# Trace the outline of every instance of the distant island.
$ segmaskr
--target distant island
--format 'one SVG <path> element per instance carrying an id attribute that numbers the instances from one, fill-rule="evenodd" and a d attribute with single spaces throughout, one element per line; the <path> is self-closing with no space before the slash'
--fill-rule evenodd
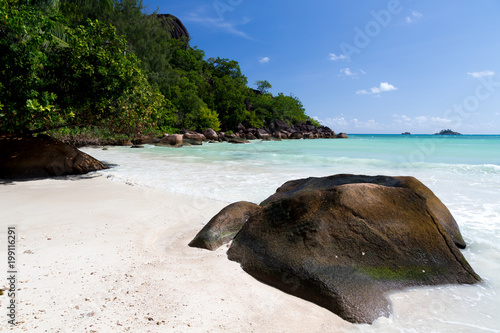
<path id="1" fill-rule="evenodd" d="M 433 134 L 435 135 L 462 135 L 461 133 L 453 131 L 450 129 L 444 129 L 446 130 L 442 130 L 438 133 Z"/>

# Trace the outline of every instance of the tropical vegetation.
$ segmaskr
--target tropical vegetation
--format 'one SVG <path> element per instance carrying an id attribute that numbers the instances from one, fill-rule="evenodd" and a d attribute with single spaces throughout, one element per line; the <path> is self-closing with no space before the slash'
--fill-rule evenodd
<path id="1" fill-rule="evenodd" d="M 319 125 L 306 115 L 303 105 L 296 96 L 279 93 L 274 97 L 269 91 L 272 85 L 264 80 L 255 82 L 257 89 L 251 89 L 237 61 L 223 58 L 206 58 L 203 50 L 190 46 L 188 37 L 173 38 L 172 26 L 159 19 L 156 13 L 148 14 L 142 0 L 34 0 L 0 0 L 0 131 L 37 133 L 47 131 L 54 133 L 65 131 L 104 133 L 133 137 L 149 134 L 187 130 L 235 130 L 240 123 L 250 127 L 264 128 L 277 118 L 291 125 L 311 121 Z"/>

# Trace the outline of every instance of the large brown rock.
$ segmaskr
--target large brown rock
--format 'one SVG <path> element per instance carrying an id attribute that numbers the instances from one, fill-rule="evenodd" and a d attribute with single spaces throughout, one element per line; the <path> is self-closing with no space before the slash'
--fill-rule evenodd
<path id="1" fill-rule="evenodd" d="M 202 133 L 207 140 L 218 140 L 219 137 L 215 131 L 211 128 L 206 128 Z"/>
<path id="2" fill-rule="evenodd" d="M 191 131 L 189 131 L 183 134 L 183 139 L 187 139 L 199 141 L 203 141 L 206 139 L 204 135 L 200 133 Z"/>
<path id="3" fill-rule="evenodd" d="M 266 130 L 262 129 L 258 129 L 256 132 L 256 136 L 257 138 L 265 140 L 270 138 L 271 136 Z"/>
<path id="4" fill-rule="evenodd" d="M 274 122 L 274 127 L 278 130 L 285 130 L 289 128 L 289 127 L 284 121 L 277 119 L 275 119 Z"/>
<path id="5" fill-rule="evenodd" d="M 337 175 L 323 178 L 311 178 L 288 182 L 272 196 L 261 204 L 262 209 L 253 214 L 234 239 L 228 253 L 229 259 L 239 262 L 244 270 L 256 278 L 289 293 L 313 302 L 330 310 L 346 320 L 356 323 L 371 323 L 380 316 L 387 316 L 391 313 L 390 304 L 384 293 L 413 286 L 447 284 L 472 284 L 481 280 L 469 265 L 448 233 L 435 208 L 418 181 L 411 177 L 377 177 L 346 175 Z"/>
<path id="6" fill-rule="evenodd" d="M 35 137 L 27 135 L 21 135 L 6 133 L 0 133 L 0 178 L 9 179 L 16 179 L 39 178 L 68 175 L 83 174 L 90 172 L 109 168 L 106 165 L 90 156 L 71 146 L 46 135 L 39 135 Z"/>
<path id="7" fill-rule="evenodd" d="M 226 243 L 230 242 L 246 222 L 251 215 L 262 209 L 259 205 L 245 201 L 241 201 L 229 205 L 224 208 L 208 222 L 189 244 L 189 246 L 214 250 Z"/>
<path id="8" fill-rule="evenodd" d="M 374 176 L 343 174 L 326 177 L 313 177 L 289 181 L 277 189 L 276 193 L 263 201 L 260 205 L 263 206 L 277 199 L 290 196 L 299 192 L 304 192 L 316 189 L 322 190 L 331 188 L 335 186 L 354 183 L 369 183 L 381 185 L 388 187 L 401 187 L 410 189 L 423 198 L 427 203 L 428 208 L 432 214 L 436 216 L 439 222 L 443 226 L 454 242 L 460 248 L 465 248 L 466 244 L 462 237 L 457 223 L 448 209 L 436 195 L 426 186 L 414 177 L 401 176 L 397 177 L 385 176 Z"/>
<path id="9" fill-rule="evenodd" d="M 198 145 L 202 145 L 202 142 L 207 139 L 205 137 L 203 134 L 191 131 L 189 131 L 183 134 L 183 143 L 185 144 Z"/>
<path id="10" fill-rule="evenodd" d="M 162 146 L 181 147 L 183 146 L 183 135 L 181 134 L 170 134 L 172 135 L 167 135 L 160 139 L 160 141 L 155 145 Z"/>

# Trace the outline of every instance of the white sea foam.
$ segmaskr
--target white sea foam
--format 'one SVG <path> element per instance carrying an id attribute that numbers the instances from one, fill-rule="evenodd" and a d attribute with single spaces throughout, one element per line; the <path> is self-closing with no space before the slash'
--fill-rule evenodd
<path id="1" fill-rule="evenodd" d="M 446 286 L 416 289 L 392 294 L 393 314 L 390 318 L 380 318 L 372 325 L 354 325 L 351 332 L 500 332 L 500 317 L 497 313 L 500 307 L 500 187 L 500 137 L 470 137 L 448 139 L 429 136 L 411 138 L 395 136 L 354 136 L 347 140 L 306 140 L 275 142 L 254 141 L 247 145 L 209 144 L 178 149 L 146 145 L 145 149 L 131 149 L 127 147 L 110 147 L 107 151 L 87 147 L 83 151 L 115 167 L 101 172 L 111 179 L 136 185 L 152 187 L 171 192 L 187 194 L 230 202 L 245 200 L 258 203 L 274 193 L 277 187 L 292 179 L 346 173 L 376 175 L 411 175 L 422 181 L 445 203 L 454 216 L 468 245 L 462 253 L 485 282 L 471 286 Z"/>

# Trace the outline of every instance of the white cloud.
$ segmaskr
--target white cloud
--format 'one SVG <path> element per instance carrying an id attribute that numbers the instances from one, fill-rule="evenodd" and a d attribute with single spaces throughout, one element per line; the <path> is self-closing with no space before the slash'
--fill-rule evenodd
<path id="1" fill-rule="evenodd" d="M 433 124 L 434 125 L 446 125 L 452 123 L 452 120 L 440 117 L 426 116 L 418 116 L 414 118 L 417 122 L 418 124 L 425 125 Z"/>
<path id="2" fill-rule="evenodd" d="M 423 15 L 419 12 L 415 10 L 413 11 L 412 12 L 413 17 L 417 18 L 421 18 Z"/>
<path id="3" fill-rule="evenodd" d="M 359 72 L 354 72 L 349 68 L 342 68 L 344 69 L 340 69 L 340 75 L 344 75 L 353 78 L 358 78 L 360 74 L 366 74 L 363 70 L 359 70 Z"/>
<path id="4" fill-rule="evenodd" d="M 270 60 L 270 58 L 268 57 L 260 57 L 259 59 L 259 63 L 268 63 Z"/>
<path id="5" fill-rule="evenodd" d="M 437 117 L 433 116 L 425 115 L 416 116 L 412 117 L 405 115 L 393 114 L 394 124 L 397 126 L 404 126 L 408 128 L 439 127 L 450 125 L 454 121 L 441 117 Z"/>
<path id="6" fill-rule="evenodd" d="M 484 70 L 486 71 L 476 72 L 467 72 L 467 74 L 473 77 L 478 78 L 488 76 L 492 76 L 496 73 L 494 71 L 488 70 Z"/>
<path id="7" fill-rule="evenodd" d="M 409 16 L 406 16 L 406 22 L 410 24 L 418 20 L 422 17 L 423 17 L 423 14 L 415 10 L 413 10 Z"/>
<path id="8" fill-rule="evenodd" d="M 334 54 L 335 53 L 330 53 L 330 60 L 335 61 L 342 60 L 346 60 L 347 58 L 346 56 L 342 54 L 338 55 Z"/>
<path id="9" fill-rule="evenodd" d="M 399 89 L 387 82 L 381 82 L 379 86 L 377 87 L 373 87 L 368 90 L 364 89 L 356 91 L 356 94 L 380 94 L 381 92 L 385 92 L 397 90 Z"/>
<path id="10" fill-rule="evenodd" d="M 374 119 L 371 119 L 367 121 L 361 121 L 356 118 L 355 118 L 351 120 L 351 121 L 356 128 L 376 129 L 380 129 L 382 127 L 377 123 L 376 123 Z"/>
<path id="11" fill-rule="evenodd" d="M 323 119 L 325 120 L 320 120 L 320 123 L 333 129 L 339 131 L 348 131 L 349 128 L 364 129 L 380 129 L 383 127 L 373 119 L 365 121 L 360 120 L 357 118 L 350 119 L 346 119 L 342 114 L 338 117 L 334 117 Z"/>
<path id="12" fill-rule="evenodd" d="M 397 90 L 397 88 L 387 82 L 382 82 L 379 88 L 380 92 L 390 91 Z"/>
<path id="13" fill-rule="evenodd" d="M 352 72 L 350 68 L 343 68 L 345 69 L 340 69 L 340 72 L 345 75 L 348 76 L 352 76 L 356 75 L 356 74 Z"/>
<path id="14" fill-rule="evenodd" d="M 405 115 L 401 115 L 395 114 L 392 116 L 395 118 L 395 122 L 398 123 L 410 123 L 412 119 L 410 119 L 412 118 Z"/>
<path id="15" fill-rule="evenodd" d="M 320 121 L 321 123 L 326 125 L 330 127 L 334 127 L 334 128 L 338 126 L 347 126 L 348 124 L 348 123 L 344 117 L 337 117 L 333 118 L 328 118 L 322 121 Z"/>
<path id="16" fill-rule="evenodd" d="M 204 12 L 205 12 L 204 8 L 200 8 L 195 12 L 191 13 L 185 18 L 183 18 L 183 21 L 193 22 L 209 27 L 223 30 L 228 33 L 242 37 L 251 40 L 255 40 L 244 32 L 238 29 L 237 26 L 244 25 L 250 22 L 249 18 L 244 18 L 239 22 L 232 22 L 218 18 L 211 17 L 205 16 Z"/>

